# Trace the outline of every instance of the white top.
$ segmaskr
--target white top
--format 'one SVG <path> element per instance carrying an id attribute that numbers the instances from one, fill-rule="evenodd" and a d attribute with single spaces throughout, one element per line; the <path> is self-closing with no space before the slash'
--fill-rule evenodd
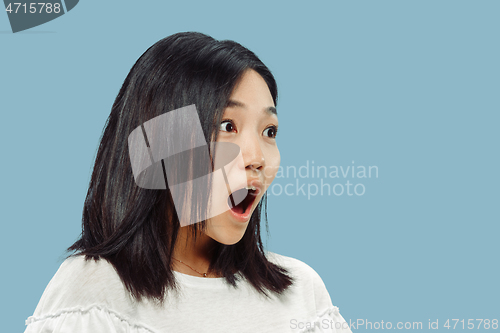
<path id="1" fill-rule="evenodd" d="M 296 280 L 280 297 L 268 292 L 272 299 L 267 299 L 256 291 L 241 274 L 236 289 L 226 283 L 224 278 L 206 278 L 193 276 L 174 271 L 175 276 L 181 288 L 180 299 L 174 293 L 169 291 L 164 305 L 160 307 L 153 302 L 144 298 L 142 302 L 135 302 L 126 289 L 113 266 L 105 260 L 85 262 L 83 256 L 69 258 L 65 260 L 47 286 L 33 315 L 26 320 L 26 333 L 121 333 L 206 332 L 273 332 L 338 332 L 351 333 L 348 325 L 340 314 L 337 307 L 332 305 L 331 299 L 321 278 L 311 267 L 299 260 L 269 252 L 266 253 L 267 259 L 286 268 Z"/>

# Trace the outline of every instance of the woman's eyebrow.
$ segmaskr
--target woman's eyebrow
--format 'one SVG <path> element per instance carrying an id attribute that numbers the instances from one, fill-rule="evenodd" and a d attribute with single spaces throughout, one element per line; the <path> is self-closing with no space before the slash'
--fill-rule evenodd
<path id="1" fill-rule="evenodd" d="M 246 108 L 246 105 L 243 103 L 239 101 L 229 99 L 227 104 L 226 107 L 235 107 Z M 268 107 L 263 110 L 272 115 L 277 115 L 277 110 L 275 107 L 271 106 Z"/>

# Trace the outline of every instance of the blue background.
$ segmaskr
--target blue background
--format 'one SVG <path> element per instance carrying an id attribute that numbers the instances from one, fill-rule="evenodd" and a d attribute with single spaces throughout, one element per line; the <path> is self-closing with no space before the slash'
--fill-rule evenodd
<path id="1" fill-rule="evenodd" d="M 44 289 L 63 260 L 64 251 L 80 234 L 81 212 L 101 131 L 120 87 L 132 65 L 146 49 L 161 38 L 180 31 L 201 31 L 219 39 L 233 39 L 252 49 L 271 69 L 278 80 L 280 130 L 278 140 L 283 166 L 321 165 L 330 166 L 378 166 L 379 175 L 368 179 L 323 179 L 329 183 L 364 183 L 365 195 L 281 196 L 269 196 L 269 250 L 305 261 L 319 273 L 345 319 L 392 322 L 423 322 L 439 320 L 440 332 L 446 319 L 500 319 L 499 219 L 500 68 L 499 21 L 500 1 L 376 1 L 279 2 L 275 1 L 149 1 L 145 2 L 81 1 L 72 11 L 51 22 L 21 33 L 11 33 L 6 13 L 0 13 L 0 88 L 2 177 L 0 250 L 2 254 L 1 299 L 2 332 L 23 332 L 25 319 L 32 314 Z M 301 184 L 319 184 L 320 178 L 300 179 Z M 296 178 L 279 178 L 277 184 L 296 183 Z"/>

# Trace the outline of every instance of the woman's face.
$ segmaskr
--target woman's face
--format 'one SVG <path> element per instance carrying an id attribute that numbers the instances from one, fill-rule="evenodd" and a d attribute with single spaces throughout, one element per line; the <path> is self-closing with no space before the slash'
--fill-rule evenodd
<path id="1" fill-rule="evenodd" d="M 247 70 L 242 76 L 232 93 L 228 105 L 224 111 L 217 142 L 228 142 L 236 144 L 240 147 L 244 163 L 244 170 L 249 188 L 255 187 L 255 191 L 250 190 L 247 198 L 240 204 L 218 215 L 207 220 L 207 229 L 205 233 L 217 242 L 229 245 L 237 243 L 243 236 L 248 225 L 250 218 L 263 195 L 275 177 L 280 163 L 280 156 L 275 137 L 278 125 L 278 120 L 272 96 L 263 78 L 253 70 Z"/>

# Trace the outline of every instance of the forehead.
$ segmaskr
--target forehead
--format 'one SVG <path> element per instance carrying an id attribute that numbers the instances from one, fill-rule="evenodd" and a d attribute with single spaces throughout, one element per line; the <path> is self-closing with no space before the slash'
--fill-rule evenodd
<path id="1" fill-rule="evenodd" d="M 275 107 L 274 102 L 266 82 L 256 71 L 250 69 L 244 72 L 232 92 L 230 99 L 232 106 L 241 106 L 242 103 L 248 107 L 264 108 Z"/>
<path id="2" fill-rule="evenodd" d="M 237 108 L 248 109 L 248 106 L 245 104 L 237 100 L 230 99 L 227 104 L 226 108 L 230 108 L 229 109 L 233 108 Z M 275 107 L 273 106 L 267 106 L 269 107 L 264 107 L 263 110 L 268 115 L 273 116 L 273 115 L 277 116 L 277 111 Z"/>

